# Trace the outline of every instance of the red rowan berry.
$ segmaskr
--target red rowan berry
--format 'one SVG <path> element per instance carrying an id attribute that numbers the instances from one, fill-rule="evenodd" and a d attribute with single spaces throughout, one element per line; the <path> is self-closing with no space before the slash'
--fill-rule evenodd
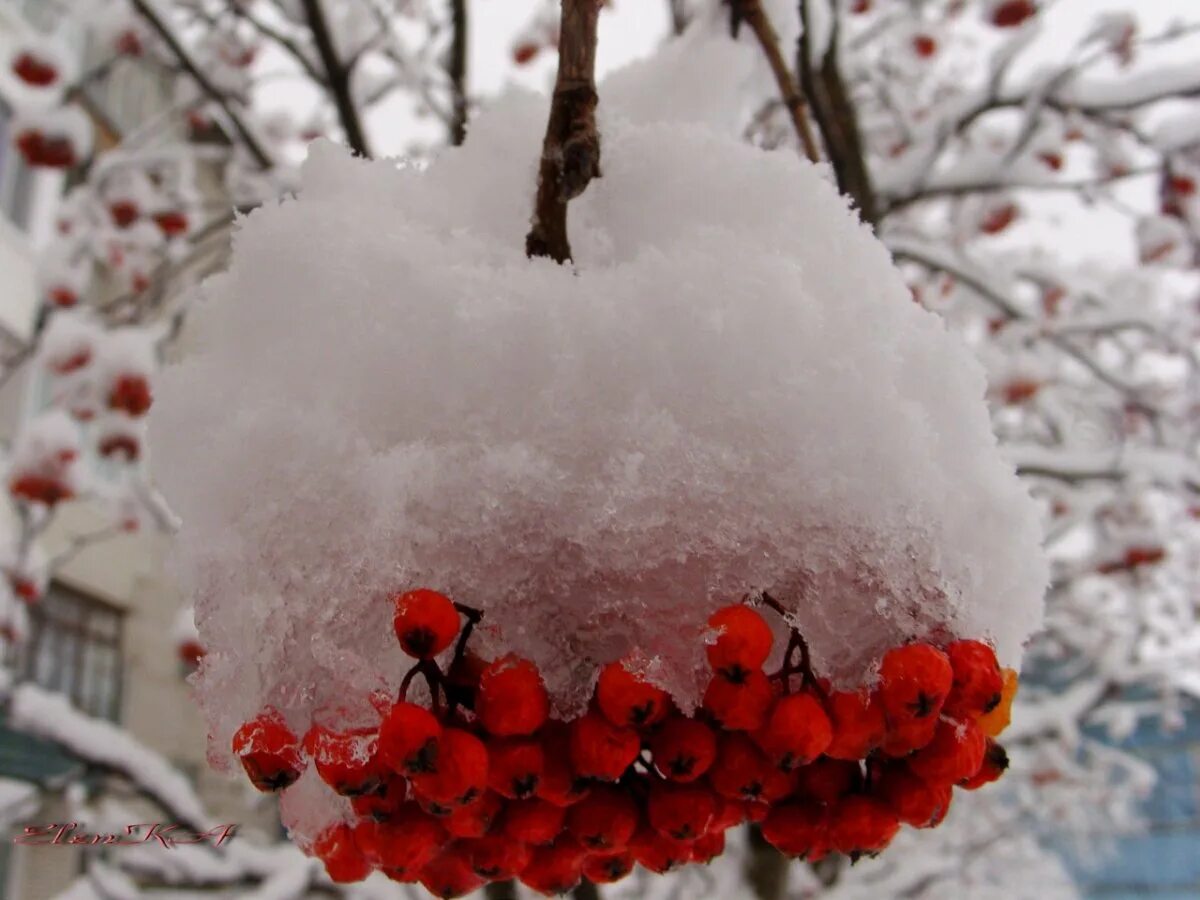
<path id="1" fill-rule="evenodd" d="M 708 773 L 709 782 L 717 793 L 729 799 L 775 802 L 791 792 L 792 780 L 773 766 L 765 755 L 744 733 L 728 733 L 721 737 L 715 762 Z"/>
<path id="2" fill-rule="evenodd" d="M 797 794 L 827 804 L 834 804 L 841 798 L 859 790 L 863 782 L 863 776 L 858 762 L 821 757 L 810 764 L 799 769 L 796 774 L 797 780 Z"/>
<path id="3" fill-rule="evenodd" d="M 544 751 L 540 741 L 529 738 L 513 738 L 493 741 L 488 745 L 489 755 L 489 786 L 499 794 L 509 799 L 521 799 L 533 796 L 537 788 L 544 769 Z"/>
<path id="4" fill-rule="evenodd" d="M 774 698 L 774 690 L 763 672 L 757 669 L 741 673 L 741 681 L 735 683 L 720 673 L 713 676 L 703 698 L 703 707 L 722 728 L 728 731 L 755 731 L 764 724 Z"/>
<path id="5" fill-rule="evenodd" d="M 149 385 L 144 375 L 126 374 L 118 377 L 108 396 L 108 405 L 110 409 L 121 410 L 136 418 L 141 416 L 147 412 L 152 404 L 152 397 Z"/>
<path id="6" fill-rule="evenodd" d="M 378 739 L 378 753 L 383 762 L 394 770 L 409 776 L 433 772 L 437 766 L 439 743 L 444 729 L 430 711 L 411 703 L 401 702 L 395 704 L 381 722 Z"/>
<path id="7" fill-rule="evenodd" d="M 661 834 L 650 826 L 645 826 L 637 831 L 629 844 L 629 849 L 637 863 L 655 874 L 663 874 L 691 861 L 692 846 L 690 842 L 681 842 Z"/>
<path id="8" fill-rule="evenodd" d="M 932 741 L 909 758 L 908 765 L 914 774 L 930 783 L 955 784 L 976 774 L 981 767 L 986 749 L 986 737 L 974 722 L 959 722 L 943 718 L 939 723 Z"/>
<path id="9" fill-rule="evenodd" d="M 579 776 L 607 781 L 616 781 L 639 755 L 641 743 L 637 733 L 631 729 L 613 725 L 603 716 L 594 712 L 590 712 L 570 724 L 570 759 L 573 769 Z"/>
<path id="10" fill-rule="evenodd" d="M 597 704 L 601 712 L 615 725 L 639 728 L 655 724 L 663 719 L 669 711 L 671 704 L 669 695 L 664 691 L 650 684 L 627 670 L 621 661 L 607 664 L 601 671 L 596 689 Z"/>
<path id="11" fill-rule="evenodd" d="M 550 721 L 540 736 L 544 754 L 544 768 L 536 792 L 538 797 L 561 807 L 569 806 L 586 796 L 591 787 L 587 780 L 577 775 L 571 766 L 570 757 L 570 734 L 568 726 L 556 721 Z"/>
<path id="12" fill-rule="evenodd" d="M 992 710 L 980 718 L 977 723 L 988 737 L 997 737 L 1007 728 L 1011 720 L 1012 705 L 1019 686 L 1018 673 L 1012 669 L 1003 669 L 1002 673 L 1003 685 L 1000 703 Z"/>
<path id="13" fill-rule="evenodd" d="M 790 857 L 803 858 L 810 857 L 827 847 L 829 821 L 825 811 L 818 805 L 805 801 L 792 801 L 772 808 L 762 824 L 762 834 L 765 840 L 783 854 Z"/>
<path id="14" fill-rule="evenodd" d="M 881 801 L 867 795 L 855 795 L 843 799 L 830 810 L 829 827 L 829 838 L 832 849 L 855 858 L 861 855 L 873 855 L 885 849 L 899 829 L 899 821 L 894 812 Z"/>
<path id="15" fill-rule="evenodd" d="M 823 753 L 832 739 L 832 725 L 820 701 L 810 693 L 798 693 L 782 697 L 774 704 L 763 727 L 754 733 L 753 738 L 775 766 L 784 771 L 791 771 L 812 761 Z"/>
<path id="16" fill-rule="evenodd" d="M 891 757 L 904 757 L 925 746 L 932 740 L 938 725 L 938 718 L 931 718 L 911 720 L 889 728 L 881 748 L 884 754 Z"/>
<path id="17" fill-rule="evenodd" d="M 903 823 L 919 828 L 928 828 L 942 816 L 950 801 L 952 787 L 947 784 L 936 785 L 926 782 L 914 774 L 903 763 L 893 763 L 882 766 L 875 774 L 872 784 L 872 792 L 886 803 Z"/>
<path id="18" fill-rule="evenodd" d="M 937 42 L 932 36 L 925 34 L 918 34 L 912 38 L 912 47 L 914 51 L 919 57 L 926 58 L 930 58 L 937 52 L 938 46 Z"/>
<path id="19" fill-rule="evenodd" d="M 318 774 L 331 789 L 342 796 L 353 797 L 378 792 L 389 772 L 387 768 L 377 757 L 377 733 L 372 729 L 355 729 L 343 732 L 334 731 L 316 724 L 309 731 L 305 738 L 304 744 L 313 761 Z"/>
<path id="20" fill-rule="evenodd" d="M 1007 753 L 1002 745 L 989 738 L 987 742 L 982 764 L 975 774 L 963 780 L 958 785 L 967 790 L 975 790 L 985 785 L 996 781 L 1002 776 L 1009 766 L 1009 761 Z"/>
<path id="21" fill-rule="evenodd" d="M 464 848 L 470 859 L 473 871 L 480 877 L 489 881 L 504 881 L 518 876 L 530 862 L 532 852 L 529 847 L 504 835 L 495 834 L 464 841 Z"/>
<path id="22" fill-rule="evenodd" d="M 432 861 L 421 870 L 419 881 L 431 895 L 447 900 L 464 897 L 483 886 L 485 882 L 473 870 L 466 849 L 460 844 L 452 844 L 447 847 Z"/>
<path id="23" fill-rule="evenodd" d="M 599 884 L 613 883 L 621 880 L 631 872 L 635 862 L 632 852 L 628 850 L 590 855 L 585 859 L 582 872 L 589 881 Z"/>
<path id="24" fill-rule="evenodd" d="M 483 743 L 471 733 L 457 728 L 446 728 L 440 740 L 436 770 L 432 773 L 414 774 L 410 779 L 414 793 L 436 803 L 458 806 L 467 804 L 482 796 L 488 784 L 488 752 Z"/>
<path id="25" fill-rule="evenodd" d="M 709 826 L 711 831 L 724 831 L 732 827 L 742 824 L 746 819 L 746 812 L 745 805 L 742 801 L 725 797 L 718 795 L 719 802 L 717 812 Z"/>
<path id="26" fill-rule="evenodd" d="M 476 704 L 476 711 L 483 726 L 489 733 L 499 736 L 522 736 L 534 734 L 545 722 L 549 713 L 549 700 L 542 678 L 533 663 L 509 654 L 489 664 L 481 675 Z"/>
<path id="27" fill-rule="evenodd" d="M 457 838 L 474 838 L 481 837 L 489 832 L 504 806 L 503 799 L 497 794 L 489 790 L 478 799 L 468 804 L 453 809 L 448 815 L 441 819 L 441 823 L 450 835 Z"/>
<path id="28" fill-rule="evenodd" d="M 448 648 L 459 631 L 460 625 L 459 615 L 451 600 L 442 594 L 428 589 L 418 589 L 397 595 L 393 599 L 395 609 L 393 622 L 396 635 L 404 652 L 410 656 L 421 660 L 433 658 Z"/>
<path id="29" fill-rule="evenodd" d="M 531 846 L 538 846 L 552 843 L 563 830 L 567 810 L 542 799 L 532 798 L 524 800 L 513 801 L 506 804 L 501 825 L 504 834 L 509 838 Z"/>
<path id="30" fill-rule="evenodd" d="M 347 883 L 361 881 L 371 874 L 373 867 L 371 863 L 359 849 L 354 839 L 353 829 L 346 823 L 340 822 L 325 829 L 316 839 L 313 845 L 313 854 L 322 861 L 330 879 L 336 883 Z"/>
<path id="31" fill-rule="evenodd" d="M 640 817 L 637 804 L 627 791 L 611 786 L 597 786 L 587 797 L 567 810 L 566 829 L 588 851 L 615 851 L 626 847 L 638 826 Z"/>
<path id="32" fill-rule="evenodd" d="M 717 741 L 716 736 L 712 729 L 702 722 L 677 715 L 669 719 L 650 739 L 650 747 L 655 767 L 664 777 L 677 782 L 691 782 L 702 776 L 711 766 L 716 757 Z"/>
<path id="33" fill-rule="evenodd" d="M 761 824 L 767 817 L 772 809 L 772 805 L 768 803 L 760 801 L 742 801 L 741 805 L 744 811 L 744 820 L 749 823 L 756 824 Z"/>
<path id="34" fill-rule="evenodd" d="M 354 830 L 355 841 L 365 856 L 377 864 L 391 878 L 402 881 L 414 881 L 421 871 L 437 854 L 446 839 L 446 832 L 439 822 L 422 811 L 415 802 L 407 801 L 385 824 L 368 821 L 358 823 Z"/>
<path id="35" fill-rule="evenodd" d="M 1001 703 L 1004 684 L 1003 676 L 994 652 L 991 647 L 979 641 L 961 640 L 948 645 L 946 652 L 951 664 L 953 673 L 953 683 L 943 708 L 943 714 L 959 719 L 976 718 L 994 709 Z"/>
<path id="36" fill-rule="evenodd" d="M 582 876 L 582 867 L 588 852 L 570 837 L 564 834 L 553 844 L 535 849 L 529 864 L 520 875 L 521 882 L 532 889 L 547 895 L 564 894 L 576 887 Z"/>
<path id="37" fill-rule="evenodd" d="M 706 833 L 718 810 L 718 798 L 707 788 L 694 785 L 683 785 L 658 781 L 651 784 L 646 806 L 647 818 L 651 826 L 660 832 L 676 840 L 683 841 L 693 841 Z"/>
<path id="38" fill-rule="evenodd" d="M 707 864 L 723 854 L 726 842 L 724 830 L 711 830 L 707 834 L 694 841 L 691 848 L 691 861 L 696 863 Z"/>
<path id="39" fill-rule="evenodd" d="M 407 798 L 407 781 L 398 774 L 389 773 L 383 780 L 375 791 L 356 796 L 351 799 L 352 808 L 358 817 L 380 822 L 388 820 Z"/>
<path id="40" fill-rule="evenodd" d="M 743 604 L 734 604 L 716 611 L 708 621 L 709 627 L 718 632 L 717 639 L 706 647 L 709 662 L 714 671 L 723 674 L 729 679 L 737 682 L 745 672 L 761 669 L 769 656 L 773 641 L 773 635 L 769 626 L 757 611 Z"/>
<path id="41" fill-rule="evenodd" d="M 1033 0 L 1005 0 L 993 8 L 991 14 L 992 24 L 998 27 L 1016 27 L 1037 13 L 1038 9 Z"/>
<path id="42" fill-rule="evenodd" d="M 874 749 L 883 743 L 887 728 L 882 704 L 866 690 L 845 692 L 834 692 L 829 695 L 828 708 L 833 727 L 833 736 L 830 744 L 824 754 L 835 759 L 850 760 L 863 759 Z"/>
<path id="43" fill-rule="evenodd" d="M 250 781 L 258 790 L 266 792 L 283 790 L 298 780 L 306 765 L 299 741 L 279 712 L 269 706 L 260 714 L 240 727 L 232 738 L 232 752 L 240 761 Z"/>
<path id="44" fill-rule="evenodd" d="M 51 60 L 44 59 L 32 53 L 26 51 L 19 54 L 12 64 L 12 71 L 23 81 L 28 84 L 39 87 L 45 87 L 55 82 L 59 76 L 58 69 Z"/>
<path id="45" fill-rule="evenodd" d="M 953 672 L 949 660 L 943 652 L 927 644 L 913 643 L 889 651 L 883 658 L 880 668 L 880 681 L 878 693 L 890 726 L 895 726 L 917 719 L 937 718 L 953 683 Z"/>

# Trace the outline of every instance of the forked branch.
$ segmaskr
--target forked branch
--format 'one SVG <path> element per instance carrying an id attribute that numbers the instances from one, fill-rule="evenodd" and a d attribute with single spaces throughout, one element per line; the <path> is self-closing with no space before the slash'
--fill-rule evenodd
<path id="1" fill-rule="evenodd" d="M 602 0 L 563 0 L 559 46 L 559 64 L 539 170 L 536 204 L 531 228 L 526 239 L 526 252 L 529 257 L 550 257 L 560 264 L 572 258 L 567 229 L 567 208 L 570 201 L 583 193 L 592 179 L 600 175 L 600 139 L 595 119 L 598 96 L 595 84 L 595 64 L 598 14 Z"/>

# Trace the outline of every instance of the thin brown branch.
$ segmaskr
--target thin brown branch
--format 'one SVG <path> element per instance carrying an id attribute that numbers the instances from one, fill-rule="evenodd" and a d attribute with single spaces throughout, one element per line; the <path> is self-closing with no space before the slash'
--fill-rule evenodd
<path id="1" fill-rule="evenodd" d="M 458 146 L 462 144 L 465 139 L 468 116 L 467 82 L 468 34 L 468 16 L 466 0 L 451 0 L 452 26 L 452 39 L 447 68 L 451 88 L 452 116 L 449 124 L 451 144 Z"/>
<path id="2" fill-rule="evenodd" d="M 190 55 L 173 32 L 146 0 L 130 0 L 132 6 L 159 36 L 175 56 L 183 70 L 193 79 L 202 92 L 218 105 L 257 164 L 264 169 L 272 169 L 274 162 L 263 146 L 222 91 L 216 86 Z"/>
<path id="3" fill-rule="evenodd" d="M 348 145 L 356 154 L 368 158 L 372 155 L 364 126 L 352 94 L 351 85 L 352 73 L 350 67 L 340 59 L 331 30 L 320 0 L 302 0 L 302 6 L 326 75 L 325 81 L 334 104 Z"/>
<path id="4" fill-rule="evenodd" d="M 572 257 L 567 228 L 567 207 L 569 202 L 583 193 L 592 179 L 600 176 L 600 138 L 595 119 L 598 96 L 595 84 L 595 65 L 598 15 L 602 0 L 563 0 L 559 46 L 559 63 L 540 165 L 535 211 L 531 228 L 526 239 L 526 252 L 529 257 L 549 257 L 561 264 Z"/>
<path id="5" fill-rule="evenodd" d="M 820 162 L 820 152 L 813 132 L 808 120 L 808 104 L 785 60 L 780 49 L 778 36 L 759 0 L 731 0 L 734 10 L 735 21 L 743 21 L 747 23 L 756 37 L 775 79 L 783 104 L 788 111 L 796 134 L 807 158 L 814 163 Z"/>

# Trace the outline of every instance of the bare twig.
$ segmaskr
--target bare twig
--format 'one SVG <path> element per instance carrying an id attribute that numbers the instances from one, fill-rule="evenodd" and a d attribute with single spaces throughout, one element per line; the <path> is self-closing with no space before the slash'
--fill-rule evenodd
<path id="1" fill-rule="evenodd" d="M 352 95 L 351 84 L 352 73 L 350 67 L 339 58 L 333 35 L 326 18 L 320 0 L 302 0 L 303 9 L 314 39 L 322 65 L 326 73 L 325 81 L 336 108 L 348 144 L 354 152 L 363 157 L 371 158 L 369 142 L 356 104 Z"/>
<path id="2" fill-rule="evenodd" d="M 526 239 L 526 252 L 529 257 L 549 257 L 561 264 L 572 257 L 567 231 L 567 208 L 569 201 L 582 194 L 592 179 L 600 176 L 600 139 L 595 119 L 598 96 L 595 85 L 595 64 L 598 16 L 601 0 L 563 0 L 559 46 L 559 63 L 540 165 L 536 205 L 532 225 Z"/>
<path id="3" fill-rule="evenodd" d="M 451 0 L 452 24 L 452 40 L 447 67 L 447 72 L 451 87 L 452 117 L 449 125 L 451 143 L 457 146 L 462 144 L 465 138 L 468 117 L 467 80 L 467 57 L 468 17 L 466 0 Z"/>

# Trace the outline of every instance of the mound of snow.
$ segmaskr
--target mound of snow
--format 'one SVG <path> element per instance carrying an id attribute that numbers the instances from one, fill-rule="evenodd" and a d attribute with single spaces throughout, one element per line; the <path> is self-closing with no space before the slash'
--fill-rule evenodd
<path id="1" fill-rule="evenodd" d="M 517 652 L 541 667 L 560 714 L 585 705 L 597 666 L 636 650 L 685 709 L 695 705 L 703 682 L 704 623 L 714 608 L 765 588 L 790 608 L 812 646 L 817 669 L 841 680 L 865 678 L 881 651 L 911 636 L 989 638 L 1009 665 L 1039 620 L 1046 575 L 1035 508 L 995 445 L 984 400 L 985 375 L 964 345 L 912 299 L 888 254 L 817 169 L 787 153 L 765 153 L 685 116 L 665 123 L 631 76 L 602 89 L 603 174 L 570 209 L 575 268 L 523 257 L 546 110 L 545 98 L 511 95 L 472 125 L 470 140 L 422 171 L 355 159 L 328 143 L 312 146 L 298 196 L 253 212 L 239 227 L 229 271 L 203 285 L 186 358 L 162 374 L 150 430 L 158 478 L 181 517 L 178 568 L 195 595 L 197 623 L 207 654 L 198 679 L 218 763 L 236 726 L 270 702 L 302 732 L 316 708 L 366 716 L 369 690 L 394 692 L 407 666 L 391 630 L 391 593 L 431 586 L 486 612 L 476 643 L 484 653 Z"/>

